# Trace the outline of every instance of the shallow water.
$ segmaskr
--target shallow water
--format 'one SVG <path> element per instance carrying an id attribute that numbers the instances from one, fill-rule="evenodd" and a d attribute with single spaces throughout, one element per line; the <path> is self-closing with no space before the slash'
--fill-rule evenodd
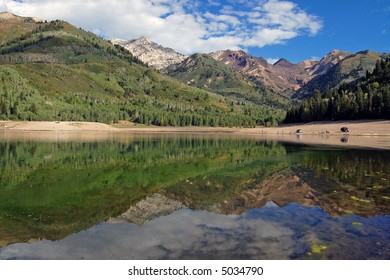
<path id="1" fill-rule="evenodd" d="M 136 135 L 128 134 L 69 138 L 57 133 L 45 139 L 0 136 L 0 259 L 390 259 L 390 151 L 355 149 L 299 145 L 248 137 L 221 135 Z"/>

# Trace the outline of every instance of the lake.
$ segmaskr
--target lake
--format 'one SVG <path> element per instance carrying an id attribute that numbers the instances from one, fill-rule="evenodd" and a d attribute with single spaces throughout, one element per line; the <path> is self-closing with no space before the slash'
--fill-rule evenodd
<path id="1" fill-rule="evenodd" d="M 344 147 L 302 145 L 262 139 L 254 136 L 244 136 L 204 134 L 111 134 L 105 135 L 89 133 L 73 134 L 55 133 L 17 134 L 0 134 L 0 259 L 116 259 L 309 259 L 390 259 L 390 151 Z"/>

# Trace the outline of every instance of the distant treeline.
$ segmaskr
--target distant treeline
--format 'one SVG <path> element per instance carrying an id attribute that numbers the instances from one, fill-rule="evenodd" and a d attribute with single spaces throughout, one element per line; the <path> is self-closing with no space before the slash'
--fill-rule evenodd
<path id="1" fill-rule="evenodd" d="M 313 121 L 332 120 L 378 119 L 390 119 L 390 59 L 388 58 L 385 60 L 377 61 L 376 65 L 372 73 L 367 72 L 366 77 L 356 83 L 344 84 L 337 89 L 322 92 L 316 91 L 313 97 L 303 101 L 300 105 L 289 110 L 286 115 L 285 123 L 309 122 Z"/>

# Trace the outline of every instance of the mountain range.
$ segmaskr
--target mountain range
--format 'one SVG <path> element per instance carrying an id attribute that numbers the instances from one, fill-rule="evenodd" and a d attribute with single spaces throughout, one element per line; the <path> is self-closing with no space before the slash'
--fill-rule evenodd
<path id="1" fill-rule="evenodd" d="M 313 94 L 315 90 L 323 90 L 327 88 L 335 88 L 345 83 L 357 80 L 365 76 L 366 72 L 370 72 L 374 69 L 376 61 L 388 57 L 390 54 L 379 53 L 367 50 L 355 54 L 346 51 L 334 50 L 329 53 L 319 60 L 307 60 L 297 63 L 292 63 L 283 58 L 272 64 L 262 57 L 255 57 L 243 51 L 224 50 L 202 55 L 204 59 L 200 62 L 198 54 L 188 57 L 178 53 L 171 49 L 165 48 L 143 37 L 132 41 L 118 40 L 113 41 L 120 44 L 150 66 L 189 84 L 204 88 L 210 88 L 214 90 L 216 86 L 220 87 L 225 77 L 218 74 L 214 77 L 209 77 L 205 82 L 204 78 L 210 76 L 209 68 L 202 70 L 206 57 L 224 63 L 219 65 L 214 62 L 215 72 L 227 72 L 227 68 L 238 73 L 228 75 L 229 79 L 233 75 L 236 79 L 241 73 L 240 83 L 250 87 L 257 86 L 269 88 L 275 93 L 302 98 Z M 198 78 L 194 77 L 194 72 L 198 73 Z M 231 79 L 227 83 L 232 83 Z M 237 81 L 233 83 L 237 86 Z M 200 75 L 203 70 L 204 74 Z"/>

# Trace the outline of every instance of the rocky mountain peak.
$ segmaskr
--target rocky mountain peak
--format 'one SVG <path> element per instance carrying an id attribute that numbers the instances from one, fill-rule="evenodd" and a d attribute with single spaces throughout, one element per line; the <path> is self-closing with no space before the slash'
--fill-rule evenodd
<path id="1" fill-rule="evenodd" d="M 334 49 L 328 54 L 336 55 L 340 53 L 341 53 L 341 51 L 336 49 Z"/>
<path id="2" fill-rule="evenodd" d="M 153 42 L 144 36 L 137 39 L 128 41 L 121 39 L 114 39 L 110 41 L 114 44 L 117 44 L 122 46 L 131 52 L 132 54 L 151 67 L 157 70 L 163 69 L 173 64 L 179 63 L 188 57 L 182 54 L 178 53 L 172 49 L 164 47 L 158 44 Z"/>
<path id="3" fill-rule="evenodd" d="M 294 64 L 283 58 L 279 60 L 275 63 L 272 65 L 277 66 L 290 67 L 294 66 Z"/>
<path id="4" fill-rule="evenodd" d="M 143 36 L 138 39 L 132 41 L 138 41 L 138 43 L 151 44 L 152 44 L 152 41 L 147 38 L 148 37 Z"/>
<path id="5" fill-rule="evenodd" d="M 319 62 L 312 67 L 309 71 L 312 75 L 321 75 L 326 73 L 332 68 L 347 57 L 353 54 L 345 51 L 341 51 L 336 49 L 334 50 L 333 50 L 322 58 Z"/>
<path id="6" fill-rule="evenodd" d="M 341 51 L 336 49 L 334 50 L 333 50 L 324 57 L 323 59 L 337 59 L 341 60 L 348 56 L 352 54 L 352 53 L 344 51 Z"/>

